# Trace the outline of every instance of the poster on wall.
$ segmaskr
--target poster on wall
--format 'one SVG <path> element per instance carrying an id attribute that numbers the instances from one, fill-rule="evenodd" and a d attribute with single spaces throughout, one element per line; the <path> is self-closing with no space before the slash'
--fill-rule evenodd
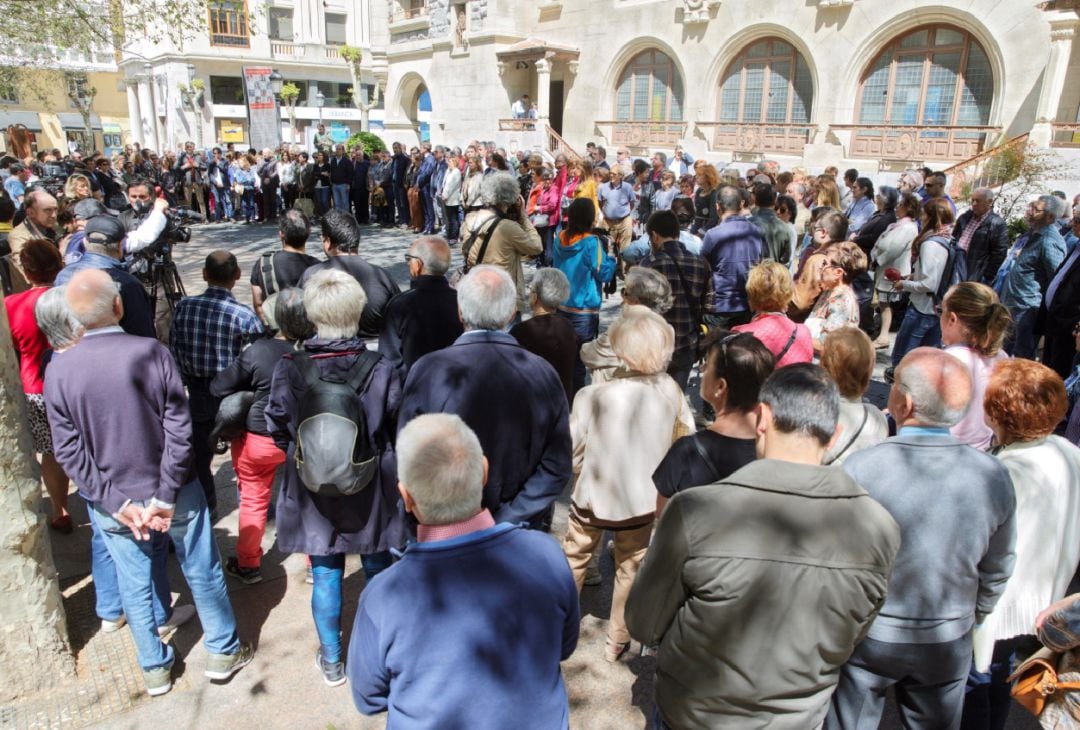
<path id="1" fill-rule="evenodd" d="M 248 117 L 249 143 L 251 147 L 260 150 L 267 148 L 276 149 L 281 141 L 280 115 L 271 86 L 270 76 L 273 69 L 269 67 L 242 67 Z"/>
<path id="2" fill-rule="evenodd" d="M 344 124 L 337 122 L 331 122 L 329 133 L 335 144 L 339 143 L 343 144 L 348 141 L 350 134 L 349 128 Z"/>

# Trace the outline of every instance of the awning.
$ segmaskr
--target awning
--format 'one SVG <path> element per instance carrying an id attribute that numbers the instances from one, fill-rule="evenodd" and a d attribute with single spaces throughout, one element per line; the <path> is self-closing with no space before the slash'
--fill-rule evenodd
<path id="1" fill-rule="evenodd" d="M 497 60 L 504 63 L 519 61 L 534 61 L 544 58 L 554 61 L 570 61 L 577 60 L 579 56 L 579 49 L 573 46 L 534 38 L 529 38 L 496 52 Z"/>
<path id="2" fill-rule="evenodd" d="M 0 129 L 6 130 L 8 126 L 17 125 L 24 125 L 29 131 L 38 132 L 42 131 L 42 126 L 39 114 L 35 112 L 17 111 L 4 111 L 0 113 Z"/>
<path id="3" fill-rule="evenodd" d="M 57 113 L 56 115 L 60 124 L 63 129 L 77 131 L 85 129 L 85 123 L 83 117 L 80 113 Z M 91 113 L 90 117 L 92 129 L 101 131 L 102 125 L 100 117 L 96 114 Z"/>

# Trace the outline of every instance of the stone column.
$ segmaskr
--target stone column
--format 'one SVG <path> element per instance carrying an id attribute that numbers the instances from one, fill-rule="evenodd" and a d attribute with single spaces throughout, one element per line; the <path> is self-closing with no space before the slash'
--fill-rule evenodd
<path id="1" fill-rule="evenodd" d="M 129 119 L 129 123 L 131 130 L 131 141 L 143 145 L 143 134 L 137 85 L 131 81 L 126 84 L 126 91 Z"/>
<path id="2" fill-rule="evenodd" d="M 67 637 L 66 621 L 45 523 L 36 511 L 41 495 L 39 469 L 31 451 L 26 425 L 24 401 L 14 349 L 0 346 L 0 513 L 5 517 L 0 522 L 0 703 L 6 703 L 74 677 L 74 663 Z M 0 310 L 0 341 L 9 342 L 10 334 L 6 313 Z"/>
<path id="3" fill-rule="evenodd" d="M 157 130 L 156 110 L 154 105 L 151 86 L 152 78 L 148 76 L 138 79 L 138 98 L 140 109 L 140 120 L 143 140 L 143 145 L 160 154 L 161 152 Z"/>
<path id="4" fill-rule="evenodd" d="M 1030 142 L 1039 147 L 1048 147 L 1052 138 L 1052 124 L 1056 119 L 1065 82 L 1078 20 L 1073 13 L 1059 12 L 1050 17 L 1050 53 L 1044 73 L 1036 115 L 1036 122 L 1031 131 Z"/>
<path id="5" fill-rule="evenodd" d="M 537 99 L 538 117 L 546 122 L 550 117 L 550 88 L 552 64 L 550 60 L 543 58 L 536 61 L 535 65 L 537 76 Z"/>

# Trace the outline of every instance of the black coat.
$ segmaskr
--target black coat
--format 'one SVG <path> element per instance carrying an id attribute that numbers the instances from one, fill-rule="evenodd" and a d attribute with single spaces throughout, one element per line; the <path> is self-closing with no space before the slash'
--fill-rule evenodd
<path id="1" fill-rule="evenodd" d="M 358 255 L 338 255 L 330 257 L 327 261 L 308 268 L 301 279 L 300 288 L 316 272 L 327 269 L 341 270 L 353 277 L 361 285 L 367 297 L 367 302 L 361 315 L 359 336 L 363 338 L 374 338 L 379 336 L 384 326 L 386 309 L 389 302 L 400 291 L 397 285 L 385 270 L 366 261 Z"/>
<path id="2" fill-rule="evenodd" d="M 982 222 L 971 238 L 967 253 L 967 280 L 991 285 L 999 269 L 1007 254 L 1010 245 L 1006 222 L 998 215 L 991 211 Z M 974 216 L 973 211 L 969 210 L 960 216 L 954 227 L 953 240 L 958 241 L 965 227 Z"/>
<path id="3" fill-rule="evenodd" d="M 869 257 L 870 252 L 879 237 L 891 224 L 896 222 L 895 211 L 879 211 L 874 213 L 858 232 L 854 241 Z"/>
<path id="4" fill-rule="evenodd" d="M 410 289 L 393 297 L 386 308 L 384 326 L 379 338 L 379 351 L 395 368 L 403 382 L 413 364 L 422 356 L 449 346 L 462 334 L 463 328 L 459 318 L 456 292 L 444 276 L 424 275 L 412 280 Z"/>
<path id="5" fill-rule="evenodd" d="M 265 421 L 264 412 L 270 393 L 273 372 L 282 356 L 294 349 L 293 343 L 283 339 L 264 338 L 256 341 L 242 351 L 239 357 L 227 368 L 216 375 L 210 385 L 210 393 L 217 398 L 223 398 L 237 392 L 248 391 L 255 393 L 255 399 L 247 415 L 245 427 L 248 432 L 263 435 L 270 435 Z"/>
<path id="6" fill-rule="evenodd" d="M 353 180 L 353 163 L 346 157 L 339 158 L 335 156 L 330 159 L 330 180 L 332 185 L 351 184 Z"/>

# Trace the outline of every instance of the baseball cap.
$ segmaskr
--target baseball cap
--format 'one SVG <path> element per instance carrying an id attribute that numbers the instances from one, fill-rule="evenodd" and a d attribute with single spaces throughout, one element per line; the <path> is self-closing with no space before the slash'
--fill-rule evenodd
<path id="1" fill-rule="evenodd" d="M 102 203 L 95 199 L 91 198 L 87 198 L 77 202 L 73 207 L 73 213 L 75 220 L 88 220 L 96 216 L 108 214 L 108 210 Z"/>
<path id="2" fill-rule="evenodd" d="M 118 219 L 108 215 L 97 215 L 88 220 L 84 229 L 85 240 L 89 243 L 99 245 L 105 245 L 119 243 L 126 237 L 126 229 Z"/>

